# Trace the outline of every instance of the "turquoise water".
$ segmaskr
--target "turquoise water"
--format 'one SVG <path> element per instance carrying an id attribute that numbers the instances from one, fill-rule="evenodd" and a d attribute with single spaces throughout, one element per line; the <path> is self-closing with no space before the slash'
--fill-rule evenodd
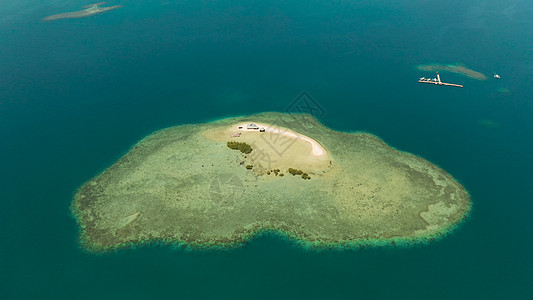
<path id="1" fill-rule="evenodd" d="M 159 297 L 251 299 L 266 298 L 427 298 L 525 299 L 532 295 L 533 265 L 532 219 L 533 79 L 531 1 L 466 1 L 180 1 L 115 1 L 108 5 L 123 4 L 124 8 L 87 18 L 44 23 L 39 20 L 48 15 L 77 10 L 90 1 L 18 1 L 0 2 L 0 192 L 0 299 L 107 299 Z M 196 252 L 153 246 L 102 255 L 85 254 L 77 244 L 78 229 L 68 209 L 75 189 L 118 159 L 131 145 L 151 132 L 166 127 L 264 111 L 284 111 L 304 89 L 325 109 L 320 121 L 337 130 L 352 131 L 363 130 L 376 134 L 395 147 L 421 156 L 445 168 L 467 188 L 473 199 L 473 214 L 452 235 L 429 245 L 406 248 L 369 248 L 339 252 L 306 251 L 279 237 L 258 237 L 242 248 L 224 252 Z M 464 90 L 416 84 L 417 77 L 433 75 L 415 70 L 417 64 L 434 63 L 462 63 L 491 77 L 483 82 L 443 72 L 443 80 L 466 85 Z M 501 127 L 489 128 L 477 124 L 482 119 L 497 121 Z M 492 72 L 498 72 L 503 79 L 492 80 Z"/>

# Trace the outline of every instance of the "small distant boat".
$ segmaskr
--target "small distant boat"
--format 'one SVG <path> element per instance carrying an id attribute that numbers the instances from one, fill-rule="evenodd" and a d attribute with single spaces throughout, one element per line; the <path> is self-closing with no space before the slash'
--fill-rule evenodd
<path id="1" fill-rule="evenodd" d="M 500 79 L 501 78 L 500 75 L 496 74 L 495 73 L 493 77 L 496 79 Z"/>

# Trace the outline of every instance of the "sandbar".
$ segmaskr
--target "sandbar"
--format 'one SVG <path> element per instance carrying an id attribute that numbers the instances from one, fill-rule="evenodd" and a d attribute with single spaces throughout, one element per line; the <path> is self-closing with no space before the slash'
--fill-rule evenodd
<path id="1" fill-rule="evenodd" d="M 311 148 L 311 154 L 315 156 L 321 156 L 326 155 L 326 151 L 317 141 L 288 129 L 268 124 L 251 123 L 257 125 L 260 129 L 259 131 L 254 129 L 247 129 L 246 127 L 249 123 L 244 124 L 240 124 L 233 127 L 240 131 L 257 132 L 261 133 L 261 129 L 264 129 L 265 132 L 273 134 L 280 134 L 286 137 L 298 139 L 302 140 L 310 144 Z"/>
<path id="2" fill-rule="evenodd" d="M 85 9 L 78 11 L 63 13 L 53 15 L 43 18 L 43 21 L 52 21 L 54 20 L 65 19 L 82 18 L 91 16 L 97 14 L 123 7 L 120 5 L 105 7 L 100 7 L 107 2 L 100 2 L 98 3 L 92 4 L 84 6 Z"/>
<path id="3" fill-rule="evenodd" d="M 454 73 L 463 75 L 468 77 L 479 80 L 487 80 L 488 78 L 487 76 L 481 73 L 471 69 L 465 66 L 458 64 L 453 65 L 453 64 L 448 65 L 440 64 L 428 64 L 424 65 L 418 65 L 416 68 L 421 71 L 429 71 L 433 72 L 442 71 Z"/>
<path id="4" fill-rule="evenodd" d="M 470 197 L 464 187 L 444 170 L 422 158 L 393 148 L 374 135 L 359 132 L 349 133 L 332 130 L 311 116 L 302 114 L 263 113 L 255 115 L 223 119 L 209 123 L 175 126 L 155 132 L 138 142 L 121 158 L 103 172 L 81 186 L 75 194 L 71 208 L 80 228 L 80 242 L 83 248 L 92 252 L 105 252 L 137 245 L 159 243 L 190 248 L 229 248 L 243 245 L 256 234 L 275 232 L 304 247 L 320 249 L 388 245 L 408 245 L 427 242 L 443 237 L 465 219 L 471 208 Z M 245 152 L 230 148 L 228 141 L 249 144 L 253 150 Z M 302 170 L 308 177 L 296 175 L 289 170 Z M 249 130 L 245 127 L 251 123 L 258 127 Z"/>

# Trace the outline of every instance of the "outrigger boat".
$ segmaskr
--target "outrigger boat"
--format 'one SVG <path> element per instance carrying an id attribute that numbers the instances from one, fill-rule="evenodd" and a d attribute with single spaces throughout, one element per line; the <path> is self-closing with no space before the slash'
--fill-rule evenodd
<path id="1" fill-rule="evenodd" d="M 463 85 L 448 83 L 442 82 L 440 76 L 438 72 L 436 74 L 437 77 L 435 78 L 427 78 L 427 79 L 424 77 L 419 78 L 419 83 L 425 83 L 434 84 L 442 86 L 451 86 L 463 88 Z"/>

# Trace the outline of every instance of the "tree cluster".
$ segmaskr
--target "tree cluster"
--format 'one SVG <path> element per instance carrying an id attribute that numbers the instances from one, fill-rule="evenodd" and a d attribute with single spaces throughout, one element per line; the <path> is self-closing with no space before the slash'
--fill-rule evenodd
<path id="1" fill-rule="evenodd" d="M 272 169 L 274 170 L 267 171 L 267 175 L 271 175 L 269 174 L 273 173 L 277 176 L 279 175 L 283 176 L 283 173 L 280 173 L 280 169 Z"/>
<path id="2" fill-rule="evenodd" d="M 311 179 L 311 177 L 306 173 L 301 170 L 296 169 L 292 168 L 289 168 L 287 172 L 293 175 L 293 176 L 298 175 L 302 175 L 300 176 L 304 179 Z"/>
<path id="3" fill-rule="evenodd" d="M 247 154 L 251 153 L 253 149 L 252 148 L 250 145 L 243 142 L 232 141 L 228 141 L 227 144 L 227 145 L 230 149 L 237 150 L 241 151 L 242 153 Z"/>

